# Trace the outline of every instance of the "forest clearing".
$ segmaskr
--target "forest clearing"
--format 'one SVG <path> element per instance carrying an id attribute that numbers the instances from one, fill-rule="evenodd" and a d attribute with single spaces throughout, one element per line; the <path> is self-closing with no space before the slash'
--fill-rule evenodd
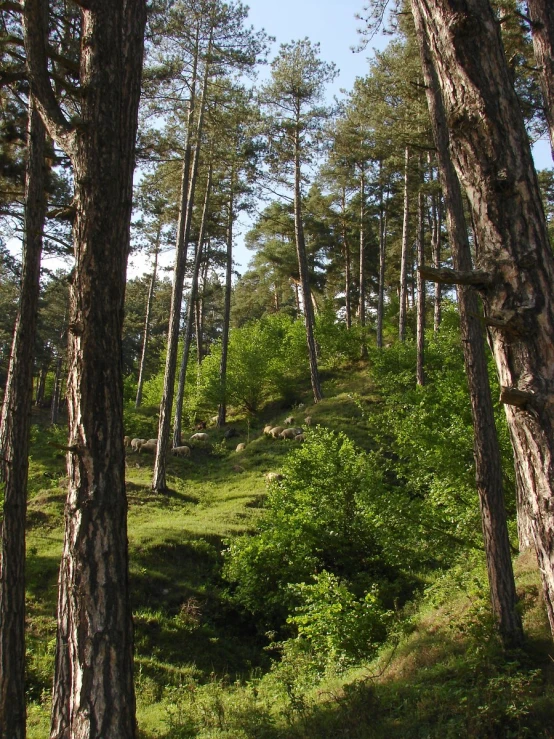
<path id="1" fill-rule="evenodd" d="M 340 71 L 309 36 L 281 42 L 249 22 L 249 8 L 238 0 L 25 0 L 0 3 L 0 389 L 1 550 L 0 555 L 0 739 L 287 739 L 319 737 L 554 737 L 554 168 L 538 166 L 537 140 L 554 146 L 554 8 L 545 0 L 371 0 L 358 11 L 357 52 L 380 41 L 349 87 L 333 95 Z M 247 250 L 252 257 L 241 274 L 237 255 Z"/>

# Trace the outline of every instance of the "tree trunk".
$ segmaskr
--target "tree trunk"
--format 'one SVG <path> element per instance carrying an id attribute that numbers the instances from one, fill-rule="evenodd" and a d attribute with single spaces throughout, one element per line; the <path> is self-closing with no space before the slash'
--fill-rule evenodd
<path id="1" fill-rule="evenodd" d="M 314 318 L 307 257 L 305 243 L 302 216 L 301 185 L 300 154 L 299 134 L 297 132 L 295 142 L 295 170 L 294 215 L 296 244 L 305 323 L 310 371 L 312 388 L 315 404 L 323 398 L 317 363 L 317 354 L 314 333 Z"/>
<path id="2" fill-rule="evenodd" d="M 530 16 L 534 53 L 539 72 L 549 133 L 552 155 L 554 159 L 554 5 L 551 0 L 527 0 L 528 11 Z"/>
<path id="3" fill-rule="evenodd" d="M 197 363 L 200 368 L 204 355 L 204 342 L 203 338 L 204 332 L 205 310 L 205 300 L 207 277 L 209 262 L 210 240 L 208 238 L 204 259 L 201 277 L 201 290 L 199 290 L 199 296 L 197 299 L 197 304 L 195 313 L 196 325 L 197 357 Z"/>
<path id="4" fill-rule="evenodd" d="M 46 381 L 48 373 L 49 365 L 49 359 L 41 365 L 39 376 L 37 389 L 36 394 L 35 404 L 38 408 L 43 404 L 44 400 L 45 389 Z"/>
<path id="5" fill-rule="evenodd" d="M 82 35 L 80 66 L 79 120 L 74 125 L 57 105 L 48 76 L 46 49 L 48 4 L 41 0 L 27 0 L 23 5 L 25 44 L 31 87 L 48 132 L 70 157 L 73 166 L 75 215 L 73 230 L 75 263 L 70 293 L 68 404 L 69 408 L 68 493 L 65 511 L 65 535 L 59 579 L 58 626 L 52 709 L 51 739 L 133 739 L 136 735 L 132 621 L 128 585 L 127 512 L 123 434 L 122 336 L 126 264 L 128 252 L 135 148 L 146 15 L 145 0 L 99 0 L 81 5 Z"/>
<path id="6" fill-rule="evenodd" d="M 152 277 L 151 276 L 146 308 L 142 350 L 140 364 L 137 391 L 135 405 L 137 409 L 141 406 L 146 362 L 149 339 L 150 323 L 151 312 L 152 308 L 157 276 L 157 268 L 161 234 L 161 221 L 159 219 L 154 250 L 154 257 Z"/>
<path id="7" fill-rule="evenodd" d="M 350 249 L 347 236 L 346 211 L 346 194 L 344 186 L 342 189 L 342 199 L 341 203 L 342 207 L 342 231 L 343 253 L 345 264 L 345 303 L 346 323 L 347 329 L 351 329 L 351 303 L 350 299 L 351 289 L 351 264 Z"/>
<path id="8" fill-rule="evenodd" d="M 416 381 L 419 386 L 425 385 L 424 357 L 425 341 L 425 328 L 426 290 L 425 281 L 419 268 L 416 275 L 417 285 L 417 319 L 416 342 L 417 351 L 416 366 Z M 418 195 L 418 222 L 417 245 L 417 262 L 418 268 L 425 266 L 424 219 L 423 165 L 422 157 L 420 156 L 419 162 L 420 172 L 420 185 Z"/>
<path id="9" fill-rule="evenodd" d="M 58 425 L 60 404 L 61 393 L 62 375 L 63 359 L 60 355 L 56 363 L 56 369 L 54 383 L 54 387 L 51 405 L 51 425 Z"/>
<path id="10" fill-rule="evenodd" d="M 176 396 L 173 439 L 173 447 L 181 447 L 182 413 L 187 370 L 193 331 L 195 308 L 204 237 L 211 186 L 212 168 L 210 163 L 207 181 L 198 240 L 193 268 L 191 289 L 188 304 L 187 318 L 184 335 L 184 346 L 181 361 L 177 392 Z"/>
<path id="11" fill-rule="evenodd" d="M 382 178 L 382 160 L 379 164 L 380 192 L 379 221 L 379 265 L 378 298 L 376 338 L 377 347 L 381 349 L 383 345 L 383 329 L 384 307 L 384 291 L 386 256 L 387 211 L 387 205 L 384 201 L 383 185 Z"/>
<path id="12" fill-rule="evenodd" d="M 201 102 L 196 131 L 196 144 L 192 166 L 190 162 L 191 156 L 190 131 L 192 127 L 194 102 L 192 95 L 189 104 L 189 119 L 187 125 L 187 141 L 181 187 L 181 198 L 172 293 L 168 331 L 168 341 L 164 377 L 164 384 L 159 417 L 158 440 L 153 473 L 152 489 L 159 492 L 166 491 L 166 458 L 169 450 L 171 415 L 172 411 L 180 329 L 182 299 L 186 262 L 187 248 L 189 242 L 197 175 L 199 163 L 200 147 L 207 94 L 207 85 L 210 65 L 208 53 L 204 74 Z"/>
<path id="13" fill-rule="evenodd" d="M 441 242 L 442 220 L 442 209 L 440 196 L 433 196 L 433 223 L 432 246 L 432 259 L 434 268 L 439 269 L 441 265 Z M 434 289 L 434 332 L 438 333 L 442 317 L 442 284 L 436 281 Z"/>
<path id="14" fill-rule="evenodd" d="M 222 348 L 219 377 L 220 381 L 220 402 L 218 412 L 218 427 L 222 427 L 226 422 L 227 400 L 227 365 L 230 321 L 232 283 L 232 262 L 233 240 L 234 204 L 234 170 L 231 171 L 231 182 L 228 209 L 227 234 L 226 277 L 225 286 L 224 309 L 222 340 Z M 275 293 L 277 297 L 277 289 Z"/>
<path id="15" fill-rule="evenodd" d="M 508 646 L 519 645 L 523 638 L 521 620 L 516 607 L 516 595 L 510 551 L 503 492 L 500 455 L 494 422 L 494 417 L 476 295 L 473 288 L 459 285 L 458 292 L 463 351 L 471 402 L 474 431 L 474 456 L 492 605 L 503 641 Z M 412 7 L 420 49 L 431 119 L 436 147 L 454 263 L 456 270 L 471 271 L 472 263 L 465 221 L 461 188 L 450 157 L 446 112 L 439 88 L 438 71 L 443 72 L 443 67 L 435 56 L 435 68 L 429 49 L 427 32 L 435 33 L 429 21 L 421 12 L 421 0 L 412 0 Z M 487 50 L 489 41 L 481 38 L 477 44 Z"/>
<path id="16" fill-rule="evenodd" d="M 0 738 L 5 739 L 24 739 L 26 722 L 25 693 L 25 533 L 28 463 L 33 383 L 33 363 L 40 285 L 40 267 L 44 222 L 46 216 L 45 130 L 35 104 L 31 95 L 28 108 L 27 161 L 25 189 L 25 204 L 24 243 L 20 297 L 1 416 L 0 437 L 1 468 L 4 487 L 2 538 L 2 553 L 0 565 Z"/>
<path id="17" fill-rule="evenodd" d="M 404 200 L 403 223 L 402 243 L 400 277 L 400 294 L 399 317 L 399 338 L 402 343 L 406 340 L 407 291 L 407 272 L 409 245 L 409 146 L 405 148 L 404 193 Z"/>
<path id="18" fill-rule="evenodd" d="M 360 325 L 363 329 L 366 324 L 366 301 L 365 278 L 365 169 L 362 167 L 360 178 L 360 222 L 359 226 L 360 230 L 359 259 L 359 306 L 358 310 Z M 367 347 L 365 337 L 365 333 L 362 329 L 362 335 L 361 358 L 367 357 Z"/>

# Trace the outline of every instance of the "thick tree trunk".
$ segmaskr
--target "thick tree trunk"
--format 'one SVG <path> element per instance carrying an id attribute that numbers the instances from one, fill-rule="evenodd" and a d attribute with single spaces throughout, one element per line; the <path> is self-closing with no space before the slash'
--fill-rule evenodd
<path id="1" fill-rule="evenodd" d="M 210 164 L 207 181 L 195 258 L 193 267 L 191 289 L 188 304 L 187 318 L 184 335 L 184 346 L 181 361 L 177 392 L 176 396 L 173 438 L 173 447 L 181 446 L 182 415 L 186 377 L 194 324 L 195 309 L 205 230 L 211 186 L 212 168 Z"/>
<path id="2" fill-rule="evenodd" d="M 407 274 L 409 251 L 409 158 L 410 156 L 409 147 L 405 147 L 404 194 L 403 226 L 401 254 L 400 281 L 399 330 L 399 338 L 401 342 L 405 342 L 406 336 L 407 296 Z"/>
<path id="3" fill-rule="evenodd" d="M 154 259 L 152 276 L 150 282 L 145 315 L 145 321 L 143 339 L 136 398 L 135 405 L 137 409 L 141 406 L 147 353 L 149 340 L 150 322 L 152 308 L 157 276 L 157 268 L 161 234 L 161 220 L 159 220 L 154 249 Z"/>
<path id="4" fill-rule="evenodd" d="M 538 67 L 544 101 L 545 112 L 548 124 L 550 141 L 553 159 L 554 157 L 554 3 L 550 0 L 527 0 L 528 10 L 531 21 L 531 26 L 535 59 Z"/>
<path id="5" fill-rule="evenodd" d="M 192 95 L 189 104 L 189 119 L 187 125 L 187 141 L 181 187 L 180 213 L 177 234 L 176 253 L 168 332 L 168 343 L 164 376 L 164 383 L 159 417 L 158 440 L 153 473 L 152 489 L 159 492 L 166 491 L 166 460 L 169 449 L 171 417 L 172 412 L 181 318 L 182 297 L 186 264 L 187 247 L 189 242 L 196 183 L 200 154 L 200 148 L 207 95 L 207 87 L 209 71 L 209 58 L 205 67 L 201 102 L 196 131 L 196 143 L 193 161 L 191 166 L 191 142 L 190 138 L 194 111 L 194 102 Z"/>
<path id="6" fill-rule="evenodd" d="M 417 312 L 416 335 L 416 381 L 419 386 L 425 385 L 424 357 L 425 345 L 425 330 L 426 290 L 425 281 L 420 270 L 418 270 L 416 275 L 417 285 Z M 425 266 L 424 219 L 423 165 L 423 161 L 420 155 L 419 168 L 420 166 L 420 186 L 418 194 L 418 222 L 417 245 L 417 264 L 419 268 Z"/>
<path id="7" fill-rule="evenodd" d="M 56 363 L 56 368 L 53 393 L 51 405 L 51 425 L 58 425 L 59 416 L 61 393 L 62 377 L 63 357 L 59 356 Z"/>
<path id="8" fill-rule="evenodd" d="M 25 531 L 29 443 L 33 382 L 33 357 L 35 342 L 40 284 L 40 267 L 44 222 L 46 216 L 45 130 L 31 95 L 28 108 L 27 161 L 25 192 L 25 223 L 22 274 L 18 312 L 12 346 L 0 424 L 0 448 L 4 498 L 0 571 L 0 738 L 5 739 L 24 739 L 26 722 L 25 694 Z"/>
<path id="9" fill-rule="evenodd" d="M 302 216 L 301 182 L 299 139 L 297 133 L 295 144 L 296 149 L 295 158 L 294 210 L 295 234 L 300 280 L 302 295 L 308 352 L 312 388 L 315 404 L 323 398 L 317 363 L 317 353 L 314 334 L 314 317 L 311 292 L 309 280 L 309 273 L 304 234 Z"/>
<path id="10" fill-rule="evenodd" d="M 476 295 L 473 288 L 459 285 L 458 292 L 463 351 L 472 408 L 474 431 L 474 452 L 477 488 L 479 496 L 492 605 L 504 643 L 511 646 L 520 644 L 523 638 L 521 620 L 516 607 L 516 595 L 503 494 L 500 453 L 494 423 L 494 417 Z M 422 17 L 420 0 L 412 0 L 412 7 L 421 54 L 428 101 L 436 146 L 455 269 L 470 272 L 472 264 L 463 207 L 462 193 L 450 156 L 446 114 L 434 63 L 442 73 L 437 57 L 433 60 L 429 50 L 427 32 L 434 33 L 427 17 Z M 480 39 L 483 49 L 487 48 L 487 41 Z"/>
<path id="11" fill-rule="evenodd" d="M 27 0 L 23 3 L 25 44 L 32 90 L 49 133 L 71 158 L 74 175 L 75 220 L 73 225 L 75 265 L 70 294 L 68 402 L 69 408 L 68 493 L 65 511 L 65 535 L 59 582 L 57 644 L 52 709 L 51 739 L 135 739 L 136 729 L 133 672 L 133 635 L 128 583 L 127 518 L 123 433 L 122 335 L 126 264 L 128 255 L 134 161 L 146 13 L 145 0 L 99 0 L 81 5 L 82 29 L 79 122 L 75 125 L 67 120 L 55 100 L 48 78 L 46 55 L 46 29 L 48 4 L 42 0 Z"/>
<path id="12" fill-rule="evenodd" d="M 222 349 L 219 376 L 220 384 L 220 402 L 218 410 L 218 427 L 222 427 L 226 423 L 227 401 L 227 364 L 230 323 L 232 280 L 233 225 L 234 219 L 234 172 L 232 169 L 231 176 L 231 183 L 228 208 L 227 233 L 226 274 L 225 286 L 224 309 L 222 340 Z M 277 289 L 275 293 L 277 297 Z"/>

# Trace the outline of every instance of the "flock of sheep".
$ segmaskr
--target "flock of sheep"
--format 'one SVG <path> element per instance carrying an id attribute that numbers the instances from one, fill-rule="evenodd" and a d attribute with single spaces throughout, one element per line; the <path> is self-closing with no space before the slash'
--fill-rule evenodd
<path id="1" fill-rule="evenodd" d="M 290 416 L 284 420 L 285 426 L 273 426 L 269 425 L 264 428 L 263 433 L 275 439 L 279 438 L 292 440 L 301 442 L 305 440 L 303 427 L 294 426 L 294 417 Z M 125 447 L 133 452 L 141 453 L 155 454 L 157 449 L 157 439 L 148 439 L 132 438 L 126 435 L 124 438 Z M 184 445 L 182 446 L 174 447 L 169 451 L 172 455 L 180 457 L 189 457 L 191 453 L 191 447 Z M 208 434 L 204 432 L 197 432 L 190 437 L 190 441 L 197 442 L 209 442 L 210 438 Z M 228 429 L 225 433 L 225 438 L 230 438 L 238 433 L 233 429 Z M 244 451 L 246 447 L 246 443 L 239 443 L 236 448 L 236 452 Z M 304 419 L 305 425 L 310 426 L 312 421 L 311 417 L 308 416 Z"/>

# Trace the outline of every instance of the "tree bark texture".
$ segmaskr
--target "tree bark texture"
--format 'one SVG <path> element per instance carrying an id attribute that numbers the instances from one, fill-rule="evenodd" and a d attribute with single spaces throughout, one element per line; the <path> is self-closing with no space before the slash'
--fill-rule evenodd
<path id="1" fill-rule="evenodd" d="M 71 159 L 74 176 L 75 221 L 73 230 L 75 265 L 70 292 L 68 404 L 69 416 L 68 472 L 69 486 L 65 512 L 65 535 L 59 579 L 58 626 L 52 710 L 51 739 L 133 739 L 136 735 L 132 623 L 128 583 L 127 516 L 123 436 L 123 397 L 121 345 L 136 136 L 146 15 L 146 0 L 100 0 L 81 4 L 82 34 L 80 61 L 80 114 L 78 122 L 69 121 L 58 106 L 48 76 L 45 41 L 48 4 L 45 0 L 25 0 L 23 7 L 25 42 L 31 85 L 48 132 Z"/>
<path id="2" fill-rule="evenodd" d="M 192 276 L 192 280 L 184 336 L 184 343 L 176 396 L 173 439 L 173 447 L 181 446 L 182 415 L 186 377 L 194 324 L 195 310 L 202 256 L 202 252 L 211 186 L 212 170 L 210 165 L 206 186 L 203 208 Z"/>
<path id="3" fill-rule="evenodd" d="M 417 308 L 416 331 L 416 381 L 419 386 L 425 385 L 424 355 L 425 349 L 425 321 L 426 299 L 426 290 L 425 281 L 419 269 L 416 276 L 417 284 Z M 417 263 L 418 267 L 424 266 L 425 262 L 424 202 L 423 181 L 423 162 L 420 156 L 420 186 L 418 194 L 418 221 L 417 244 Z"/>
<path id="4" fill-rule="evenodd" d="M 294 212 L 295 234 L 300 280 L 302 295 L 308 352 L 312 388 L 315 404 L 323 398 L 317 363 L 317 354 L 314 333 L 314 315 L 309 277 L 309 271 L 306 250 L 302 217 L 301 180 L 299 143 L 297 132 L 296 139 L 294 201 Z"/>
<path id="5" fill-rule="evenodd" d="M 523 638 L 521 620 L 516 607 L 516 595 L 506 518 L 503 492 L 500 454 L 494 421 L 494 416 L 476 294 L 471 286 L 458 286 L 458 296 L 464 360 L 468 381 L 474 430 L 474 456 L 492 605 L 504 643 L 509 646 L 519 645 Z M 421 54 L 427 97 L 438 158 L 440 179 L 444 197 L 454 265 L 457 270 L 468 271 L 473 267 L 464 214 L 462 190 L 451 159 L 446 111 L 439 86 L 438 72 L 443 70 L 436 57 L 437 49 L 431 55 L 427 33 L 432 30 L 422 10 L 421 0 L 412 0 L 412 7 Z M 496 269 L 494 254 L 484 264 Z M 510 346 L 500 339 L 505 349 Z M 488 290 L 485 298 L 492 299 Z"/>
<path id="6" fill-rule="evenodd" d="M 226 270 L 223 325 L 222 336 L 222 349 L 219 376 L 220 386 L 220 396 L 221 398 L 218 410 L 218 427 L 222 427 L 226 422 L 227 400 L 227 366 L 230 324 L 232 284 L 232 264 L 233 242 L 234 204 L 234 171 L 232 168 L 231 175 L 231 180 L 228 209 L 227 236 Z M 275 296 L 278 294 L 276 289 Z"/>
<path id="7" fill-rule="evenodd" d="M 24 739 L 26 724 L 25 689 L 25 533 L 30 425 L 33 388 L 33 358 L 35 343 L 40 285 L 40 265 L 46 209 L 45 130 L 32 96 L 28 108 L 27 154 L 25 198 L 24 248 L 19 303 L 1 415 L 0 440 L 1 467 L 4 484 L 4 495 L 0 576 L 0 739 Z"/>
<path id="8" fill-rule="evenodd" d="M 402 343 L 406 340 L 407 296 L 407 274 L 409 251 L 409 162 L 410 156 L 409 147 L 405 148 L 404 193 L 403 230 L 402 237 L 400 279 L 399 331 L 399 338 Z"/>
<path id="9" fill-rule="evenodd" d="M 552 154 L 554 159 L 554 3 L 550 0 L 527 0 L 528 11 L 530 16 L 535 60 L 539 69 L 539 73 L 543 95 L 545 111 L 547 120 Z"/>
<path id="10" fill-rule="evenodd" d="M 168 332 L 168 341 L 164 377 L 164 383 L 160 408 L 158 434 L 158 440 L 153 473 L 152 489 L 159 492 L 166 491 L 166 458 L 169 450 L 171 417 L 173 405 L 174 390 L 181 319 L 181 310 L 187 251 L 191 226 L 197 175 L 200 155 L 200 145 L 202 134 L 206 101 L 206 89 L 210 67 L 208 58 L 205 67 L 201 101 L 196 130 L 196 144 L 191 163 L 192 142 L 191 137 L 194 113 L 194 97 L 191 95 L 187 125 L 187 138 L 182 175 L 179 220 L 177 231 L 176 252 Z M 193 91 L 196 80 L 196 69 L 193 69 Z M 197 63 L 197 56 L 195 56 L 195 66 Z"/>
<path id="11" fill-rule="evenodd" d="M 161 234 L 161 220 L 159 220 L 154 250 L 154 258 L 152 276 L 150 282 L 145 315 L 145 321 L 143 339 L 136 398 L 135 403 L 135 408 L 141 407 L 146 361 L 148 348 L 150 327 L 150 321 L 153 302 L 157 276 L 157 268 Z"/>

